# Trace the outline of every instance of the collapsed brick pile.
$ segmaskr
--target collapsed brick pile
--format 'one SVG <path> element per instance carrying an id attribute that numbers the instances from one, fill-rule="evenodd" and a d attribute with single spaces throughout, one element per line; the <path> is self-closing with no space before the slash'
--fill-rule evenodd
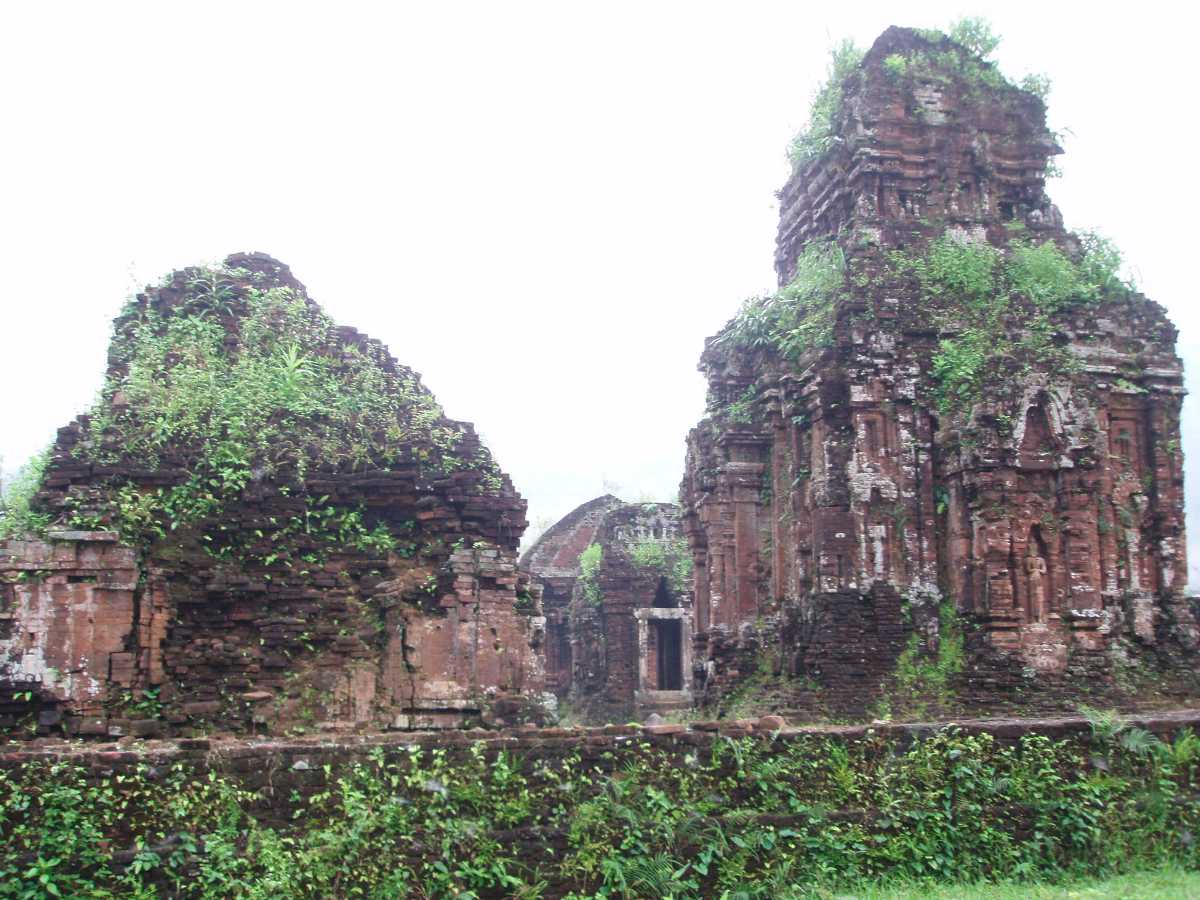
<path id="1" fill-rule="evenodd" d="M 83 734 L 157 733 L 194 727 L 278 731 L 333 727 L 409 727 L 518 716 L 542 691 L 540 606 L 516 568 L 516 550 L 525 522 L 525 505 L 468 424 L 448 420 L 416 374 L 397 363 L 380 343 L 329 321 L 283 265 L 263 255 L 233 255 L 217 270 L 186 269 L 132 300 L 116 321 L 106 386 L 94 410 L 60 431 L 34 504 L 49 525 L 43 537 L 0 543 L 0 717 L 6 725 Z"/>

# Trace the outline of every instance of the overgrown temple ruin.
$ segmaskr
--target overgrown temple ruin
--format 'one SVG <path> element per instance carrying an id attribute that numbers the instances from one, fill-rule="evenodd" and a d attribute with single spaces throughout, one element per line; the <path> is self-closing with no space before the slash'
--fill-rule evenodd
<path id="1" fill-rule="evenodd" d="M 688 436 L 679 505 L 594 498 L 551 527 L 517 563 L 527 506 L 468 424 L 448 419 L 428 390 L 378 342 L 330 321 L 283 264 L 260 254 L 236 254 L 219 266 L 184 269 L 129 301 L 115 322 L 104 389 L 91 411 L 59 431 L 24 506 L 0 509 L 0 729 L 104 737 L 501 726 L 546 719 L 558 698 L 567 721 L 614 722 L 701 707 L 700 715 L 888 716 L 897 702 L 916 714 L 1196 699 L 1200 609 L 1187 594 L 1180 411 L 1185 389 L 1174 329 L 1163 310 L 1122 279 L 1120 253 L 1098 235 L 1068 232 L 1044 188 L 1059 149 L 1034 82 L 1017 87 L 971 49 L 937 33 L 891 28 L 863 56 L 843 47 L 793 152 L 794 172 L 780 193 L 776 293 L 751 300 L 703 349 L 708 415 Z"/>
<path id="2" fill-rule="evenodd" d="M 982 20 L 964 19 L 946 35 L 891 28 L 864 54 L 843 43 L 792 154 L 795 169 L 781 194 L 776 293 L 751 300 L 703 349 L 709 410 L 689 436 L 679 503 L 595 497 L 543 532 L 517 560 L 527 506 L 470 425 L 449 419 L 418 377 L 378 343 L 329 319 L 282 263 L 256 253 L 179 271 L 127 301 L 115 323 L 101 395 L 0 498 L 0 898 L 668 898 L 1200 896 L 1200 610 L 1186 592 L 1181 439 L 1182 368 L 1166 313 L 1122 279 L 1120 254 L 1098 236 L 1068 232 L 1044 191 L 1048 165 L 1059 151 L 1039 99 L 983 61 L 995 41 Z M 547 390 L 544 378 L 505 415 L 570 461 L 588 457 L 559 396 L 592 413 L 609 408 Z M 492 340 L 494 358 L 464 352 L 463 331 L 486 320 L 470 315 L 453 334 L 420 336 L 487 378 L 541 346 Z M 598 424 L 645 448 L 644 415 Z M 645 390 L 658 410 L 680 399 Z"/>
<path id="3" fill-rule="evenodd" d="M 158 734 L 165 729 L 300 730 L 319 726 L 393 728 L 509 719 L 540 700 L 542 618 L 515 561 L 526 506 L 468 424 L 448 420 L 416 374 L 397 363 L 380 343 L 328 320 L 285 266 L 263 255 L 235 255 L 216 269 L 184 269 L 131 301 L 116 320 L 105 387 L 93 411 L 59 431 L 29 515 L 45 537 L 0 543 L 0 699 L 12 722 L 32 707 L 40 725 L 79 734 Z"/>
<path id="4" fill-rule="evenodd" d="M 691 558 L 680 531 L 678 506 L 664 503 L 625 503 L 608 494 L 580 506 L 546 531 L 522 557 L 521 564 L 541 587 L 546 619 L 546 681 L 580 718 L 595 722 L 628 720 L 632 716 L 683 709 L 692 706 L 692 609 Z"/>
<path id="5" fill-rule="evenodd" d="M 861 712 L 885 696 L 898 673 L 928 671 L 957 685 L 963 699 L 983 706 L 1030 696 L 1066 704 L 1132 670 L 1191 674 L 1197 640 L 1195 601 L 1187 599 L 1180 424 L 1182 364 L 1175 352 L 1176 332 L 1162 309 L 1119 278 L 1120 256 L 1101 238 L 1068 232 L 1045 191 L 1046 174 L 1058 149 L 1039 96 L 1006 82 L 994 67 L 943 36 L 893 27 L 818 100 L 830 114 L 796 142 L 794 173 L 780 194 L 776 294 L 747 302 L 738 316 L 708 342 L 700 364 L 709 381 L 709 416 L 690 434 L 682 493 L 685 529 L 696 556 L 696 651 L 707 663 L 709 697 L 721 695 L 765 662 L 804 687 L 797 704 Z"/>

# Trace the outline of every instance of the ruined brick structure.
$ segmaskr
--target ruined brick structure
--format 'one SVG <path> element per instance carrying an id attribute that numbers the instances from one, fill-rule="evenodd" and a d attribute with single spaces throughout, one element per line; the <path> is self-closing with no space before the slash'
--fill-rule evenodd
<path id="1" fill-rule="evenodd" d="M 581 505 L 545 531 L 521 557 L 520 567 L 523 572 L 531 573 L 540 587 L 542 607 L 545 618 L 545 687 L 561 698 L 565 698 L 572 685 L 573 658 L 570 610 L 571 601 L 580 571 L 580 557 L 595 540 L 597 531 L 605 515 L 623 504 L 617 497 L 607 494 Z"/>
<path id="2" fill-rule="evenodd" d="M 808 695 L 832 709 L 863 710 L 885 688 L 903 652 L 934 659 L 947 615 L 962 623 L 968 657 L 957 688 L 981 706 L 1023 694 L 1060 698 L 1111 685 L 1115 671 L 1131 665 L 1186 674 L 1197 640 L 1194 603 L 1187 598 L 1179 413 L 1184 392 L 1175 331 L 1160 307 L 1120 282 L 1107 246 L 1068 232 L 1045 192 L 1046 164 L 1059 152 L 1038 97 L 1003 81 L 994 67 L 940 36 L 893 28 L 883 34 L 845 81 L 823 151 L 800 161 L 782 193 L 776 257 L 780 294 L 753 302 L 707 345 L 700 365 L 709 382 L 709 415 L 689 436 L 682 500 L 685 530 L 695 556 L 697 655 L 706 662 L 709 694 L 719 694 L 746 672 L 764 642 L 782 651 L 776 666 L 814 686 Z"/>
<path id="3" fill-rule="evenodd" d="M 630 717 L 691 706 L 692 667 L 691 658 L 692 607 L 690 554 L 681 541 L 678 506 L 661 503 L 624 503 L 606 494 L 579 507 L 546 532 L 522 558 L 522 566 L 541 587 L 547 620 L 547 679 L 559 695 L 568 698 L 571 708 L 589 722 L 622 721 Z"/>
<path id="4" fill-rule="evenodd" d="M 542 691 L 540 608 L 516 565 L 516 548 L 525 523 L 525 505 L 468 424 L 447 419 L 415 373 L 398 364 L 380 343 L 329 321 L 283 265 L 263 255 L 235 255 L 215 270 L 185 269 L 130 302 L 115 323 L 106 387 L 95 409 L 58 433 L 34 506 L 52 524 L 43 537 L 0 542 L 0 721 L 84 733 L 152 733 L 196 727 L 274 731 L 323 725 L 383 728 L 460 724 L 473 719 L 512 719 Z"/>

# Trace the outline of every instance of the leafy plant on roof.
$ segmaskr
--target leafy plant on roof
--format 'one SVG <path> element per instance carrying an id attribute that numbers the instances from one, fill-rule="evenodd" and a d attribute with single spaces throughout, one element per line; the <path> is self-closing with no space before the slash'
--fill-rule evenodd
<path id="1" fill-rule="evenodd" d="M 997 35 L 988 21 L 981 17 L 965 16 L 952 23 L 947 32 L 949 38 L 983 60 L 989 59 L 1001 42 L 1001 36 Z"/>
<path id="2" fill-rule="evenodd" d="M 49 448 L 37 454 L 18 470 L 12 478 L 6 481 L 0 471 L 0 539 L 27 534 L 42 533 L 50 522 L 50 517 L 45 513 L 36 509 L 34 501 L 36 493 L 40 488 L 49 459 Z"/>
<path id="3" fill-rule="evenodd" d="M 805 247 L 797 259 L 794 276 L 785 287 L 768 296 L 753 298 L 744 302 L 738 314 L 714 341 L 715 346 L 747 349 L 770 348 L 786 359 L 796 360 L 809 351 L 832 344 L 836 301 L 845 286 L 845 256 L 840 246 L 833 242 L 812 242 Z"/>
<path id="4" fill-rule="evenodd" d="M 857 69 L 863 59 L 864 51 L 848 38 L 831 48 L 825 80 L 815 92 L 810 108 L 808 121 L 803 129 L 794 136 L 788 150 L 788 156 L 795 169 L 827 151 L 834 144 L 833 121 L 842 101 L 845 82 L 849 75 Z"/>
<path id="5" fill-rule="evenodd" d="M 577 582 L 584 598 L 588 603 L 594 606 L 600 606 L 603 599 L 599 583 L 599 572 L 603 557 L 603 550 L 600 544 L 593 543 L 584 550 L 579 559 L 580 573 Z"/>
<path id="6" fill-rule="evenodd" d="M 684 593 L 692 575 L 693 561 L 687 541 L 682 537 L 674 539 L 660 539 L 646 536 L 634 542 L 630 548 L 630 556 L 635 566 L 640 570 L 656 574 L 666 579 L 671 590 L 677 594 Z"/>

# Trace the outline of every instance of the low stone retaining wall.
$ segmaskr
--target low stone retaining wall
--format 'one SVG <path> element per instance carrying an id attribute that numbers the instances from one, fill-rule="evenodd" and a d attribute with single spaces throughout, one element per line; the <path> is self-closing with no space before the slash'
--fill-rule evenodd
<path id="1" fill-rule="evenodd" d="M 967 735 L 989 734 L 1000 743 L 1014 743 L 1032 733 L 1056 740 L 1090 741 L 1092 726 L 1087 718 L 985 719 L 930 723 L 883 723 L 848 726 L 790 727 L 778 716 L 749 720 L 653 725 L 612 725 L 594 728 L 521 728 L 497 732 L 484 730 L 356 734 L 276 740 L 260 740 L 223 737 L 153 741 L 125 740 L 110 744 L 52 741 L 18 745 L 0 755 L 0 771 L 16 769 L 32 761 L 67 761 L 87 767 L 97 779 L 148 768 L 161 769 L 183 762 L 197 774 L 217 772 L 259 796 L 255 814 L 264 822 L 287 821 L 301 800 L 325 789 L 343 768 L 381 751 L 388 757 L 413 748 L 444 750 L 452 759 L 479 744 L 489 759 L 504 751 L 524 760 L 559 759 L 578 751 L 581 765 L 610 774 L 617 762 L 617 752 L 635 742 L 682 756 L 711 748 L 714 741 L 755 736 L 783 748 L 793 741 L 817 738 L 851 743 L 870 739 L 902 748 L 951 727 Z M 1123 718 L 1122 722 L 1167 740 L 1186 727 L 1200 732 L 1199 709 Z"/>
<path id="2" fill-rule="evenodd" d="M 417 733 L 340 734 L 285 740 L 212 738 L 97 744 L 46 741 L 10 746 L 0 757 L 0 894 L 20 893 L 35 876 L 66 896 L 278 897 L 633 897 L 793 896 L 798 884 L 843 889 L 882 879 L 984 880 L 1069 878 L 1164 863 L 1200 868 L 1200 709 L 1124 719 L 1016 719 L 790 728 L 778 717 L 725 723 Z"/>

